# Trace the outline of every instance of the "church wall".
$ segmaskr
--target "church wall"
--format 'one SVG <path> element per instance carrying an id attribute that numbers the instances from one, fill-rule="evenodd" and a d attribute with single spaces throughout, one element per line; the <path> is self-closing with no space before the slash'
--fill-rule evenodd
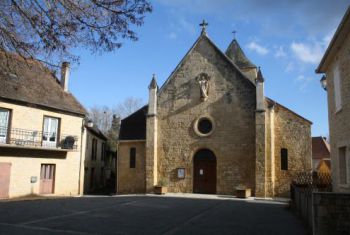
<path id="1" fill-rule="evenodd" d="M 206 148 L 212 150 L 216 156 L 217 162 L 217 194 L 234 194 L 236 186 L 241 185 L 255 189 L 255 109 L 256 105 L 255 86 L 235 70 L 204 38 L 199 41 L 197 45 L 188 56 L 159 94 L 158 108 L 158 180 L 165 179 L 168 183 L 168 192 L 193 192 L 193 155 L 200 149 Z M 203 115 L 213 118 L 215 127 L 212 134 L 207 137 L 201 137 L 196 134 L 193 127 L 196 120 Z M 201 73 L 207 73 L 211 78 L 209 85 L 209 98 L 205 101 L 201 101 L 199 85 L 195 78 Z M 177 179 L 177 168 L 185 168 L 185 179 Z"/>
<path id="2" fill-rule="evenodd" d="M 311 124 L 308 122 L 296 116 L 291 112 L 277 105 L 275 107 L 275 180 L 275 196 L 288 196 L 292 179 L 294 179 L 297 173 L 301 171 L 308 171 L 312 169 L 312 152 L 311 148 L 312 144 L 311 131 Z M 282 147 L 288 149 L 288 170 L 281 170 L 281 151 Z"/>
<path id="3" fill-rule="evenodd" d="M 118 148 L 118 168 L 117 175 L 118 187 L 117 192 L 118 194 L 137 193 L 145 193 L 145 141 L 132 141 L 130 142 L 120 142 Z M 130 148 L 136 148 L 136 164 L 135 168 L 130 168 Z"/>

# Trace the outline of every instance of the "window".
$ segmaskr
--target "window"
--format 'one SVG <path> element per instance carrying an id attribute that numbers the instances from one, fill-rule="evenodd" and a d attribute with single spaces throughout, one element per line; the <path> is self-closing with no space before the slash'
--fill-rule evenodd
<path id="1" fill-rule="evenodd" d="M 10 110 L 0 108 L 0 143 L 6 143 L 7 141 L 9 129 L 7 128 L 9 128 Z"/>
<path id="2" fill-rule="evenodd" d="M 344 185 L 347 184 L 347 170 L 346 147 L 341 147 L 338 149 L 339 165 L 339 183 Z"/>
<path id="3" fill-rule="evenodd" d="M 136 148 L 130 148 L 130 168 L 135 168 L 136 166 Z"/>
<path id="4" fill-rule="evenodd" d="M 282 148 L 281 151 L 281 170 L 288 170 L 288 149 Z"/>
<path id="5" fill-rule="evenodd" d="M 97 150 L 97 140 L 98 139 L 94 138 L 92 140 L 92 149 L 91 156 L 91 160 L 96 160 Z"/>
<path id="6" fill-rule="evenodd" d="M 56 147 L 57 145 L 58 134 L 59 120 L 58 118 L 50 117 L 44 117 L 43 132 L 42 138 L 43 142 L 43 146 L 52 147 Z"/>
<path id="7" fill-rule="evenodd" d="M 333 74 L 334 85 L 334 89 L 335 107 L 335 111 L 339 111 L 340 110 L 342 106 L 341 93 L 341 81 L 340 74 L 339 65 L 337 64 L 334 69 Z"/>
<path id="8" fill-rule="evenodd" d="M 196 134 L 202 137 L 206 137 L 211 135 L 213 132 L 215 128 L 215 124 L 213 119 L 211 117 L 205 116 L 201 116 L 203 117 L 199 117 L 194 123 L 194 130 Z"/>
<path id="9" fill-rule="evenodd" d="M 200 119 L 198 123 L 198 130 L 203 134 L 207 134 L 211 132 L 213 127 L 212 123 L 209 119 L 205 118 L 201 119 Z"/>
<path id="10" fill-rule="evenodd" d="M 101 161 L 105 161 L 106 153 L 106 145 L 107 144 L 103 143 L 101 145 Z"/>

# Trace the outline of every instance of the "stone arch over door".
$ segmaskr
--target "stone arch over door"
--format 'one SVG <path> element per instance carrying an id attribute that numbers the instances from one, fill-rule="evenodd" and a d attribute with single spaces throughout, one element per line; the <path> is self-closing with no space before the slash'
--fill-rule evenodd
<path id="1" fill-rule="evenodd" d="M 193 161 L 193 193 L 212 194 L 216 194 L 216 181 L 217 175 L 216 164 L 217 166 L 216 160 L 216 156 L 211 150 L 207 149 L 200 149 L 194 154 Z"/>

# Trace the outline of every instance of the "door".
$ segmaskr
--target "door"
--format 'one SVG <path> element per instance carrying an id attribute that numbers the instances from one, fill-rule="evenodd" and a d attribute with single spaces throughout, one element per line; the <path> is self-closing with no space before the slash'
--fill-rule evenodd
<path id="1" fill-rule="evenodd" d="M 55 165 L 53 164 L 42 164 L 41 166 L 40 185 L 40 194 L 53 194 L 54 192 L 55 174 Z"/>
<path id="2" fill-rule="evenodd" d="M 11 167 L 11 163 L 0 163 L 0 199 L 7 198 L 9 197 L 9 189 L 10 181 Z"/>
<path id="3" fill-rule="evenodd" d="M 57 147 L 57 143 L 58 131 L 59 120 L 58 118 L 48 117 L 44 117 L 44 121 L 43 136 L 43 146 L 50 147 Z"/>
<path id="4" fill-rule="evenodd" d="M 213 152 L 207 149 L 202 149 L 197 152 L 194 156 L 193 162 L 194 166 L 193 191 L 194 193 L 211 194 L 215 194 L 216 192 L 216 158 Z"/>
<path id="5" fill-rule="evenodd" d="M 9 110 L 0 108 L 0 143 L 6 143 L 8 131 L 9 120 L 10 112 Z"/>

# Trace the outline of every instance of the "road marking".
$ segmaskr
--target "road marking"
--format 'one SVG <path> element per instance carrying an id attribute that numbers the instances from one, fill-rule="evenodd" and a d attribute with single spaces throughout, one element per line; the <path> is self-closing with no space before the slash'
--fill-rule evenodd
<path id="1" fill-rule="evenodd" d="M 0 223 L 0 226 L 4 226 L 20 228 L 36 230 L 44 231 L 49 232 L 53 232 L 69 234 L 74 234 L 87 235 L 87 234 L 91 235 L 92 233 L 79 232 L 77 231 L 68 230 L 52 229 L 43 227 L 31 226 L 20 224 L 16 224 Z"/>
<path id="2" fill-rule="evenodd" d="M 112 206 L 101 207 L 89 210 L 81 211 L 76 212 L 68 214 L 55 216 L 43 218 L 43 219 L 32 220 L 30 221 L 19 223 L 19 225 L 25 225 L 37 223 L 47 221 L 64 218 L 79 215 L 86 214 L 97 211 L 104 210 L 108 208 L 114 208 L 120 206 L 128 205 L 133 203 L 135 202 L 147 200 L 147 198 L 145 198 L 143 199 L 129 201 Z"/>
<path id="3" fill-rule="evenodd" d="M 162 235 L 169 235 L 177 233 L 178 231 L 187 225 L 191 223 L 195 220 L 203 216 L 213 209 L 216 208 L 222 204 L 224 203 L 221 201 L 212 206 L 200 211 L 200 212 L 187 219 L 186 220 L 185 222 L 179 225 L 175 225 L 175 227 L 173 227 L 162 233 Z"/>

